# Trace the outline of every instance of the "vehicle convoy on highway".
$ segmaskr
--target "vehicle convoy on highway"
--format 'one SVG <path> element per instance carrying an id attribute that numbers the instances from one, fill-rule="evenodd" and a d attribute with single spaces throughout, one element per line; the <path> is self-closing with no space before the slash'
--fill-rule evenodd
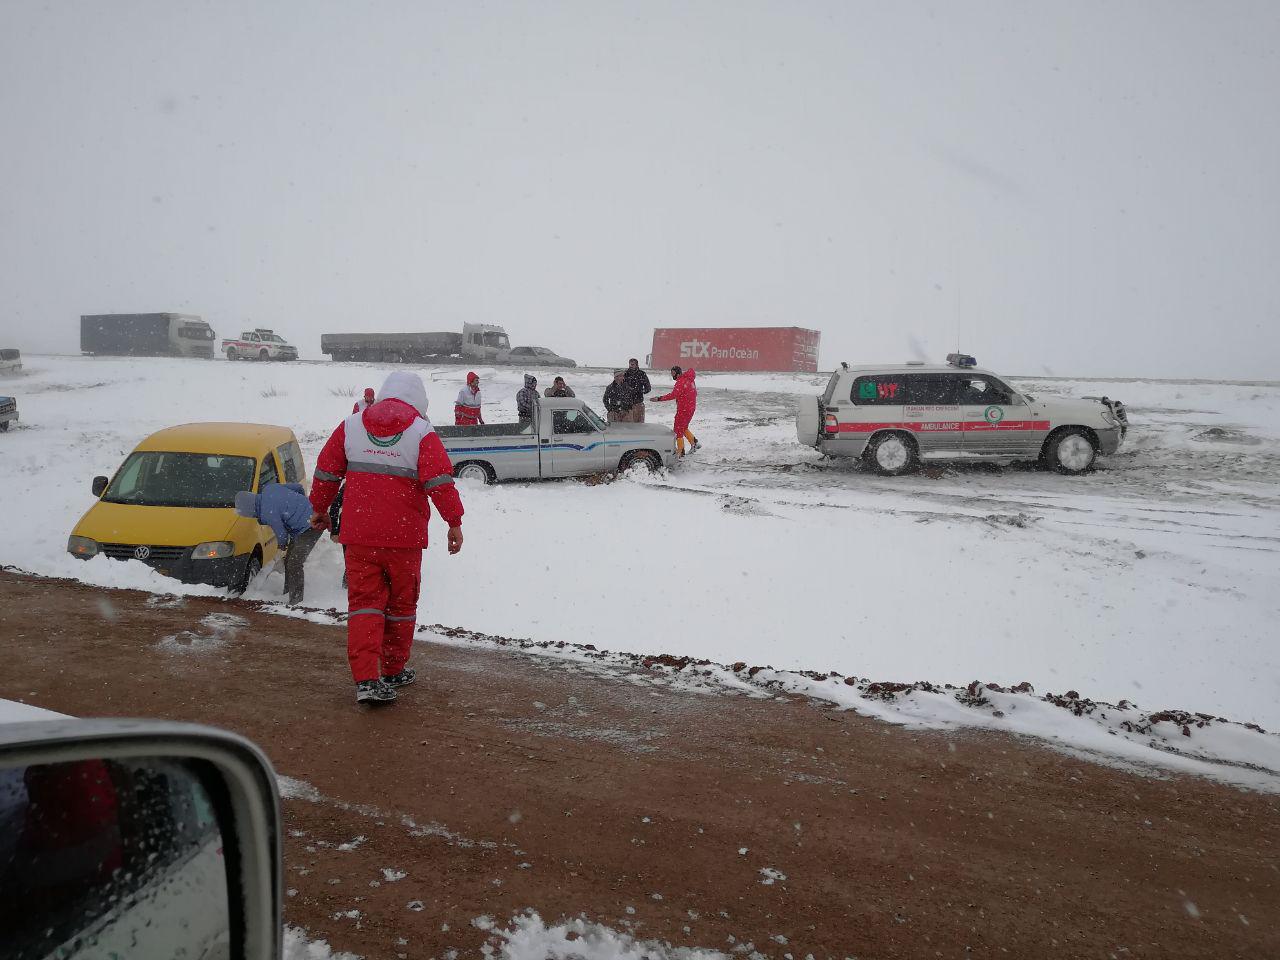
<path id="1" fill-rule="evenodd" d="M 539 398 L 535 401 L 533 421 L 473 426 L 441 426 L 436 429 L 454 465 L 454 476 L 463 479 L 476 479 L 489 483 L 501 480 L 566 478 L 626 470 L 633 467 L 655 469 L 675 463 L 674 435 L 668 427 L 653 424 L 607 423 L 580 400 L 571 398 Z"/>
<path id="2" fill-rule="evenodd" d="M 19 416 L 16 397 L 0 396 L 0 432 L 7 432 L 9 428 L 10 423 L 19 419 Z"/>
<path id="3" fill-rule="evenodd" d="M 125 356 L 177 356 L 213 358 L 216 333 L 200 316 L 171 313 L 81 315 L 81 352 L 88 355 Z"/>
<path id="4" fill-rule="evenodd" d="M 223 339 L 221 348 L 228 360 L 244 359 L 265 361 L 272 360 L 290 361 L 298 358 L 298 349 L 268 328 L 257 328 L 242 332 L 239 339 Z"/>
<path id="5" fill-rule="evenodd" d="M 1129 421 L 1123 404 L 1105 397 L 1043 400 L 1016 390 L 965 354 L 950 354 L 945 365 L 842 365 L 832 375 L 822 397 L 804 397 L 796 412 L 797 439 L 829 456 L 861 457 L 870 468 L 883 475 L 898 475 L 915 468 L 921 460 L 1037 460 L 1060 473 L 1074 475 L 1090 470 L 1099 455 L 1116 453 L 1125 438 Z"/>
<path id="6" fill-rule="evenodd" d="M 352 361 L 404 363 L 463 363 L 547 365 L 574 367 L 575 363 L 542 347 L 511 347 L 508 335 L 502 326 L 464 322 L 462 332 L 368 333 L 322 334 L 320 350 L 336 361 Z"/>
<path id="7" fill-rule="evenodd" d="M 22 362 L 20 350 L 13 348 L 0 348 L 0 375 L 6 374 L 19 373 L 22 369 Z"/>
<path id="8" fill-rule="evenodd" d="M 142 440 L 112 477 L 94 477 L 91 492 L 98 498 L 73 529 L 66 550 L 85 561 L 100 554 L 115 560 L 137 559 L 163 574 L 185 582 L 209 584 L 242 592 L 259 571 L 276 556 L 278 545 L 270 527 L 238 515 L 233 507 L 237 491 L 259 492 L 265 484 L 279 482 L 306 483 L 305 464 L 296 438 L 289 428 L 269 425 L 226 423 L 194 423 L 163 429 Z"/>

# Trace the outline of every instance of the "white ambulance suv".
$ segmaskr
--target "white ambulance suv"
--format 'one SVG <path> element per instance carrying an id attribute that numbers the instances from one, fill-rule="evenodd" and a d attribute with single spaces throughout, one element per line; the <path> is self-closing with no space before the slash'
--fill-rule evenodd
<path id="1" fill-rule="evenodd" d="M 797 434 L 800 442 L 833 456 L 861 457 L 869 467 L 882 475 L 898 475 L 915 467 L 923 459 L 956 460 L 1038 460 L 1062 474 L 1079 474 L 1091 469 L 1098 455 L 1115 453 L 1123 441 L 1129 424 L 1123 403 L 1103 397 L 1042 400 L 1014 389 L 994 373 L 978 368 L 973 357 L 951 353 L 945 365 L 908 364 L 853 366 L 844 363 L 832 376 L 822 397 L 804 397 L 797 411 Z"/>

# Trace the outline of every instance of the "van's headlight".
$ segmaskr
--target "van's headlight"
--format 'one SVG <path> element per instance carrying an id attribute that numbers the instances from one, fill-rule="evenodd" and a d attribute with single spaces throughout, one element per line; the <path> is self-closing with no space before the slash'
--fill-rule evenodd
<path id="1" fill-rule="evenodd" d="M 199 544 L 193 549 L 192 560 L 209 560 L 230 557 L 234 555 L 234 545 L 227 541 L 213 541 Z"/>
<path id="2" fill-rule="evenodd" d="M 71 555 L 84 559 L 88 559 L 98 554 L 100 549 L 98 542 L 90 538 L 75 535 L 71 535 L 68 541 L 67 550 Z"/>

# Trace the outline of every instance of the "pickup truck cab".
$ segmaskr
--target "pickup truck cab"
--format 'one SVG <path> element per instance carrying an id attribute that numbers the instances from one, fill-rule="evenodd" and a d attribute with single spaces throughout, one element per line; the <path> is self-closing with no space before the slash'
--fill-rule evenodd
<path id="1" fill-rule="evenodd" d="M 537 398 L 531 422 L 440 427 L 436 429 L 454 465 L 454 476 L 492 482 L 503 480 L 563 478 L 626 470 L 634 466 L 655 469 L 675 463 L 674 433 L 667 427 L 649 424 L 607 423 L 577 398 Z"/>
<path id="2" fill-rule="evenodd" d="M 295 360 L 298 356 L 297 349 L 271 330 L 263 327 L 248 331 L 243 331 L 239 339 L 222 340 L 222 348 L 228 360 L 244 359 L 255 360 Z"/>
<path id="3" fill-rule="evenodd" d="M 1129 425 L 1124 404 L 1104 397 L 1044 400 L 1019 392 L 965 354 L 951 354 L 946 365 L 923 364 L 843 366 L 834 372 L 822 397 L 804 397 L 797 410 L 797 439 L 831 456 L 861 457 L 872 470 L 884 475 L 898 475 L 915 467 L 923 459 L 956 460 L 1038 460 L 1062 474 L 1080 474 L 1092 468 L 1098 455 L 1112 454 L 1121 446 Z"/>

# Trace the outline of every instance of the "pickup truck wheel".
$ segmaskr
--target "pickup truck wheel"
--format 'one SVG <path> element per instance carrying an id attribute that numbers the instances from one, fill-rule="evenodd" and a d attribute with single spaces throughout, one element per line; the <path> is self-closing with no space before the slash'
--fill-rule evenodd
<path id="1" fill-rule="evenodd" d="M 625 454 L 622 458 L 619 465 L 620 472 L 626 472 L 633 469 L 651 474 L 657 471 L 661 466 L 661 461 L 657 454 L 650 451 L 642 451 Z"/>
<path id="2" fill-rule="evenodd" d="M 874 471 L 885 476 L 895 476 L 906 472 L 918 465 L 918 455 L 914 439 L 902 432 L 888 432 L 879 434 L 871 440 L 863 454 L 864 462 Z"/>
<path id="3" fill-rule="evenodd" d="M 1046 441 L 1042 454 L 1042 460 L 1047 466 L 1064 475 L 1077 475 L 1088 471 L 1094 464 L 1097 454 L 1097 449 L 1093 440 L 1083 428 L 1069 427 L 1054 434 Z"/>
<path id="4" fill-rule="evenodd" d="M 496 479 L 494 472 L 488 464 L 480 462 L 473 461 L 458 464 L 453 471 L 456 479 L 478 481 L 488 484 L 494 483 Z"/>
<path id="5" fill-rule="evenodd" d="M 234 361 L 238 358 L 238 352 L 234 346 L 228 346 L 225 351 L 227 360 Z"/>
<path id="6" fill-rule="evenodd" d="M 270 360 L 270 356 L 269 352 L 265 347 L 259 351 L 259 360 L 264 361 Z"/>

